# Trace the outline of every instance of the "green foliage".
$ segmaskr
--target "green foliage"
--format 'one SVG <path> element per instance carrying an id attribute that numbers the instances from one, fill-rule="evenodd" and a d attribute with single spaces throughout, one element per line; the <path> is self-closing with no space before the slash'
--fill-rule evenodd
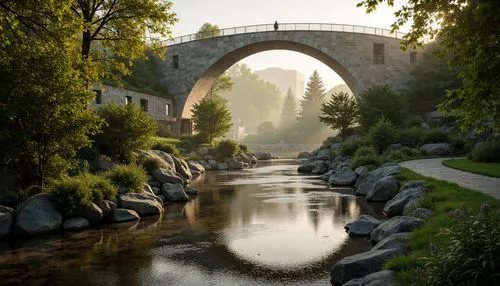
<path id="1" fill-rule="evenodd" d="M 218 77 L 217 77 L 215 81 L 210 88 L 206 96 L 210 97 L 215 96 L 220 96 L 221 93 L 224 92 L 230 91 L 232 89 L 233 83 L 232 79 L 229 75 L 229 74 L 225 72 Z"/>
<path id="2" fill-rule="evenodd" d="M 319 132 L 322 127 L 322 125 L 319 120 L 318 116 L 321 110 L 321 106 L 324 101 L 325 91 L 324 85 L 320 76 L 318 72 L 315 70 L 309 79 L 307 84 L 305 93 L 304 97 L 300 100 L 301 110 L 299 116 L 298 123 L 297 127 L 302 136 L 307 137 Z"/>
<path id="3" fill-rule="evenodd" d="M 477 162 L 467 159 L 449 159 L 451 160 L 446 160 L 441 163 L 448 167 L 461 170 L 468 172 L 489 176 L 496 177 L 500 178 L 500 162 L 494 163 Z"/>
<path id="4" fill-rule="evenodd" d="M 33 185 L 26 188 L 19 188 L 16 190 L 10 190 L 3 194 L 2 195 L 0 199 L 0 205 L 5 206 L 11 207 L 15 207 L 30 197 L 35 195 L 41 192 L 42 190 L 40 186 L 36 185 Z"/>
<path id="5" fill-rule="evenodd" d="M 342 143 L 341 154 L 343 156 L 353 156 L 359 147 L 360 148 L 361 146 L 365 146 L 368 144 L 364 138 L 358 138 L 356 139 L 347 141 Z"/>
<path id="6" fill-rule="evenodd" d="M 180 153 L 176 146 L 172 144 L 161 142 L 157 142 L 153 144 L 151 148 L 153 150 L 160 150 L 173 155 L 176 157 L 180 157 Z"/>
<path id="7" fill-rule="evenodd" d="M 428 144 L 433 143 L 448 143 L 452 142 L 450 137 L 447 133 L 442 130 L 438 129 L 431 129 L 426 131 L 421 139 L 420 145 Z"/>
<path id="8" fill-rule="evenodd" d="M 97 117 L 93 115 L 87 106 L 94 96 L 86 90 L 86 84 L 82 79 L 82 74 L 72 68 L 74 64 L 72 57 L 61 48 L 52 48 L 43 46 L 32 42 L 31 45 L 14 47 L 0 51 L 0 147 L 0 156 L 8 168 L 16 172 L 18 168 L 29 167 L 37 182 L 41 187 L 45 183 L 47 167 L 55 163 L 56 158 L 62 160 L 69 160 L 73 159 L 78 149 L 91 144 L 87 136 L 96 133 L 101 123 Z M 61 174 L 55 173 L 56 177 Z"/>
<path id="9" fill-rule="evenodd" d="M 482 162 L 500 162 L 500 141 L 489 140 L 489 141 L 480 142 L 474 146 L 471 152 L 470 157 L 473 161 Z"/>
<path id="10" fill-rule="evenodd" d="M 79 214 L 83 208 L 88 206 L 91 204 L 93 195 L 91 186 L 90 188 L 87 178 L 80 176 L 76 177 L 69 177 L 55 181 L 49 186 L 49 192 L 58 209 L 66 216 L 71 216 Z"/>
<path id="11" fill-rule="evenodd" d="M 196 135 L 184 135 L 179 138 L 180 142 L 176 145 L 179 147 L 188 150 L 193 150 L 204 144 L 204 137 L 199 134 L 194 134 Z"/>
<path id="12" fill-rule="evenodd" d="M 420 153 L 418 149 L 415 149 L 407 147 L 404 147 L 400 149 L 400 152 L 405 156 L 410 158 L 412 157 L 416 157 L 420 155 Z"/>
<path id="13" fill-rule="evenodd" d="M 500 265 L 500 220 L 497 214 L 490 214 L 490 205 L 482 204 L 480 214 L 465 207 L 463 207 L 449 214 L 452 221 L 450 226 L 441 230 L 438 238 L 447 242 L 439 248 L 433 246 L 432 256 L 428 256 L 422 259 L 426 262 L 424 267 L 428 285 L 496 285 L 500 284 L 500 278 L 498 274 L 498 268 Z"/>
<path id="14" fill-rule="evenodd" d="M 419 147 L 419 146 L 422 141 L 422 137 L 423 138 L 427 131 L 427 130 L 420 127 L 415 126 L 413 127 L 406 128 L 404 129 L 398 130 L 397 134 L 398 140 L 397 138 L 397 142 L 407 147 L 414 148 Z"/>
<path id="15" fill-rule="evenodd" d="M 395 143 L 396 139 L 397 139 L 396 134 L 396 130 L 392 123 L 388 120 L 383 117 L 378 120 L 378 121 L 374 126 L 370 127 L 368 137 L 371 144 L 375 147 L 378 152 L 384 151 L 390 144 Z"/>
<path id="16" fill-rule="evenodd" d="M 340 129 L 340 136 L 345 136 L 347 129 L 357 122 L 359 116 L 358 112 L 358 108 L 357 101 L 353 97 L 348 95 L 348 93 L 344 92 L 340 92 L 338 93 L 332 93 L 330 100 L 326 103 L 322 103 L 321 108 L 321 114 L 319 117 L 320 121 L 324 124 L 331 127 L 333 129 Z"/>
<path id="17" fill-rule="evenodd" d="M 86 180 L 87 184 L 91 190 L 92 198 L 91 197 L 92 202 L 96 203 L 102 200 L 116 200 L 117 189 L 108 178 L 104 176 L 87 173 L 80 175 L 82 179 Z"/>
<path id="18" fill-rule="evenodd" d="M 212 144 L 215 139 L 223 136 L 229 132 L 232 125 L 231 120 L 232 120 L 230 111 L 225 100 L 217 96 L 206 97 L 199 102 L 193 105 L 192 116 L 195 132 L 196 130 L 205 143 Z"/>
<path id="19" fill-rule="evenodd" d="M 352 159 L 351 166 L 354 169 L 361 166 L 366 166 L 370 169 L 373 169 L 379 166 L 384 162 L 383 157 L 378 154 L 374 147 L 370 146 L 363 146 L 358 148 L 354 155 Z"/>
<path id="20" fill-rule="evenodd" d="M 464 155 L 470 152 L 471 148 L 471 143 L 467 140 L 465 139 L 463 135 L 453 135 L 451 136 L 450 137 L 450 141 L 452 145 L 454 152 L 455 155 Z"/>
<path id="21" fill-rule="evenodd" d="M 220 29 L 217 25 L 213 24 L 207 22 L 202 25 L 196 35 L 196 39 L 201 39 L 219 36 L 221 33 Z"/>
<path id="22" fill-rule="evenodd" d="M 275 127 L 273 123 L 269 121 L 268 121 L 261 123 L 257 128 L 257 134 L 260 135 L 271 135 L 274 133 L 275 129 Z"/>
<path id="23" fill-rule="evenodd" d="M 239 151 L 243 153 L 248 153 L 249 151 L 248 146 L 245 144 L 240 143 L 239 145 L 238 143 Z"/>
<path id="24" fill-rule="evenodd" d="M 359 112 L 360 116 L 359 121 L 364 130 L 368 130 L 373 124 L 383 117 L 387 118 L 392 123 L 397 126 L 401 125 L 405 117 L 405 108 L 402 96 L 392 90 L 390 86 L 386 85 L 377 85 L 369 88 L 360 94 L 358 100 Z"/>
<path id="25" fill-rule="evenodd" d="M 141 164 L 148 173 L 148 174 L 152 175 L 154 171 L 160 168 L 166 168 L 167 166 L 162 161 L 157 158 L 147 158 L 141 162 Z"/>
<path id="26" fill-rule="evenodd" d="M 143 191 L 144 184 L 146 183 L 148 178 L 145 170 L 141 166 L 135 165 L 116 165 L 111 169 L 105 172 L 105 176 L 116 186 L 121 190 L 127 192 L 132 192 L 139 193 Z"/>
<path id="27" fill-rule="evenodd" d="M 222 140 L 218 142 L 214 148 L 212 148 L 211 152 L 216 160 L 218 161 L 222 161 L 227 158 L 229 158 L 234 156 L 238 153 L 239 149 L 239 147 L 238 143 L 232 140 L 226 139 L 228 140 Z"/>
<path id="28" fill-rule="evenodd" d="M 114 104 L 109 104 L 97 110 L 97 114 L 104 120 L 106 124 L 102 129 L 102 133 L 98 134 L 95 139 L 95 144 L 102 153 L 108 155 L 114 159 L 124 163 L 133 161 L 133 152 L 139 149 L 147 149 L 150 144 L 150 138 L 154 136 L 157 128 L 156 123 L 148 114 L 140 109 L 137 105 L 133 104 L 122 106 Z"/>
<path id="29" fill-rule="evenodd" d="M 292 92 L 290 87 L 287 92 L 287 94 L 284 100 L 281 115 L 280 127 L 282 128 L 286 128 L 292 126 L 296 124 L 297 112 L 297 107 L 295 97 Z"/>

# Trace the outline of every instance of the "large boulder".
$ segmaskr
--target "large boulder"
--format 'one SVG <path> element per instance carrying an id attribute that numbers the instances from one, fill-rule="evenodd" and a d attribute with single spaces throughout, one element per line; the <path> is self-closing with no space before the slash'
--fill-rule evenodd
<path id="1" fill-rule="evenodd" d="M 103 212 L 99 206 L 94 203 L 92 203 L 88 206 L 83 208 L 82 211 L 82 216 L 87 219 L 90 224 L 94 225 L 99 224 L 103 217 Z"/>
<path id="2" fill-rule="evenodd" d="M 204 156 L 208 154 L 209 150 L 207 147 L 203 146 L 200 147 L 196 150 L 197 154 L 201 155 L 199 156 Z"/>
<path id="3" fill-rule="evenodd" d="M 229 162 L 227 164 L 229 169 L 242 170 L 240 169 L 248 168 L 248 164 L 244 162 L 238 161 L 232 158 L 231 159 L 227 161 Z"/>
<path id="4" fill-rule="evenodd" d="M 422 146 L 421 146 L 419 150 L 424 152 L 428 155 L 437 156 L 442 156 L 451 155 L 453 148 L 452 150 L 452 145 L 448 143 L 434 143 L 430 144 L 426 144 Z"/>
<path id="5" fill-rule="evenodd" d="M 228 168 L 228 164 L 226 163 L 218 163 L 217 166 L 217 170 L 227 170 Z"/>
<path id="6" fill-rule="evenodd" d="M 316 154 L 316 159 L 321 160 L 328 161 L 332 159 L 332 151 L 331 153 L 330 149 L 320 149 L 317 155 Z"/>
<path id="7" fill-rule="evenodd" d="M 342 285 L 344 286 L 392 286 L 396 285 L 396 276 L 394 270 L 386 270 L 372 273 L 364 277 L 351 280 Z"/>
<path id="8" fill-rule="evenodd" d="M 272 154 L 269 152 L 257 152 L 256 151 L 255 156 L 257 159 L 258 160 L 271 160 L 272 158 Z"/>
<path id="9" fill-rule="evenodd" d="M 145 216 L 157 215 L 163 212 L 163 208 L 160 202 L 158 202 L 162 199 L 157 199 L 154 195 L 143 193 L 126 193 L 128 194 L 123 194 L 119 196 L 119 202 L 120 208 L 129 209 L 133 210 L 142 217 Z"/>
<path id="10" fill-rule="evenodd" d="M 41 233 L 53 231 L 58 229 L 61 227 L 62 219 L 62 215 L 56 209 L 50 200 L 50 194 L 42 193 L 29 198 L 18 207 L 15 212 L 15 221 L 14 225 L 17 232 L 27 235 L 33 235 Z"/>
<path id="11" fill-rule="evenodd" d="M 310 173 L 318 175 L 323 174 L 327 171 L 328 171 L 328 161 L 324 161 L 318 160 L 320 161 L 315 161 L 315 166 Z"/>
<path id="12" fill-rule="evenodd" d="M 82 217 L 72 217 L 74 218 L 70 218 L 64 221 L 62 226 L 64 230 L 81 230 L 90 227 L 90 223 L 89 222 L 86 218 Z"/>
<path id="13" fill-rule="evenodd" d="M 424 194 L 425 188 L 423 187 L 416 187 L 414 188 L 406 189 L 400 192 L 389 201 L 385 205 L 383 210 L 387 215 L 392 216 L 396 216 L 402 214 L 404 209 L 405 205 L 411 201 L 420 198 Z"/>
<path id="14" fill-rule="evenodd" d="M 186 190 L 184 190 L 187 195 L 191 196 L 195 196 L 199 194 L 198 190 L 197 190 L 194 188 L 190 186 L 189 186 L 184 189 Z"/>
<path id="15" fill-rule="evenodd" d="M 116 208 L 116 203 L 113 202 L 108 200 L 102 200 L 97 203 L 98 207 L 101 209 L 103 218 L 109 218 L 113 212 Z"/>
<path id="16" fill-rule="evenodd" d="M 218 162 L 215 160 L 212 159 L 208 160 L 208 162 L 212 169 L 217 169 L 218 165 Z"/>
<path id="17" fill-rule="evenodd" d="M 335 283 L 342 284 L 354 279 L 362 277 L 372 273 L 380 271 L 385 263 L 387 261 L 399 253 L 398 249 L 383 249 L 379 250 L 370 251 L 346 257 L 336 263 L 331 272 L 331 280 Z"/>
<path id="18" fill-rule="evenodd" d="M 172 157 L 174 155 L 172 155 L 161 150 L 151 150 L 150 155 L 155 158 L 160 158 L 166 166 L 166 169 L 173 171 L 175 171 L 175 163 Z"/>
<path id="19" fill-rule="evenodd" d="M 369 170 L 368 169 L 366 166 L 361 166 L 359 167 L 358 167 L 354 170 L 357 175 L 360 176 L 364 175 L 364 174 L 368 173 Z"/>
<path id="20" fill-rule="evenodd" d="M 405 232 L 409 232 L 414 229 L 419 227 L 425 222 L 421 219 L 405 216 L 396 216 L 382 223 L 376 228 L 373 231 L 370 238 L 373 243 L 377 243 L 385 238 L 397 233 Z"/>
<path id="21" fill-rule="evenodd" d="M 0 239 L 5 236 L 9 234 L 14 220 L 14 210 L 11 208 L 0 206 Z"/>
<path id="22" fill-rule="evenodd" d="M 184 178 L 189 181 L 192 177 L 192 173 L 191 175 L 190 169 L 187 164 L 183 159 L 180 159 L 172 155 L 171 154 L 171 158 L 173 159 L 175 165 L 175 169 L 177 173 L 178 173 Z"/>
<path id="23" fill-rule="evenodd" d="M 185 192 L 181 184 L 171 184 L 167 183 L 162 186 L 162 193 L 165 197 L 167 201 L 176 202 L 182 202 L 190 200 L 188 196 Z"/>
<path id="24" fill-rule="evenodd" d="M 94 167 L 99 171 L 106 171 L 114 167 L 115 165 L 115 163 L 107 156 L 103 155 L 99 155 L 95 160 L 93 163 Z"/>
<path id="25" fill-rule="evenodd" d="M 246 153 L 246 155 L 252 164 L 256 164 L 258 161 L 257 156 L 256 158 L 255 154 L 251 153 Z"/>
<path id="26" fill-rule="evenodd" d="M 133 210 L 125 209 L 121 209 L 119 208 L 114 210 L 111 216 L 111 220 L 114 222 L 123 222 L 130 221 L 139 220 L 139 215 Z"/>
<path id="27" fill-rule="evenodd" d="M 398 192 L 399 187 L 399 183 L 393 175 L 384 177 L 375 183 L 374 187 L 370 191 L 367 195 L 366 198 L 367 201 L 386 202 L 392 199 Z"/>
<path id="28" fill-rule="evenodd" d="M 350 236 L 365 236 L 370 237 L 371 233 L 381 222 L 377 219 L 369 215 L 361 215 L 360 217 L 351 223 L 348 223 L 345 227 L 345 228 L 348 232 Z"/>
<path id="29" fill-rule="evenodd" d="M 357 177 L 356 173 L 351 169 L 349 167 L 345 167 L 339 170 L 329 178 L 329 183 L 332 185 L 340 185 L 344 186 L 347 185 L 351 185 L 356 181 Z"/>
<path id="30" fill-rule="evenodd" d="M 313 155 L 310 152 L 304 151 L 299 153 L 297 158 L 300 159 L 306 159 L 311 157 Z"/>
<path id="31" fill-rule="evenodd" d="M 203 165 L 196 161 L 193 161 L 191 160 L 187 162 L 188 166 L 191 169 L 189 170 L 194 170 L 199 172 L 201 173 L 205 172 L 205 169 Z"/>
<path id="32" fill-rule="evenodd" d="M 355 187 L 356 189 L 356 195 L 361 195 L 366 196 L 374 187 L 376 182 L 385 177 L 393 175 L 394 176 L 401 172 L 401 167 L 398 165 L 394 166 L 390 166 L 382 167 L 376 169 L 361 176 L 357 179 Z"/>
<path id="33" fill-rule="evenodd" d="M 205 171 L 213 169 L 212 168 L 212 166 L 205 160 L 201 160 L 197 162 L 204 167 Z"/>
<path id="34" fill-rule="evenodd" d="M 300 173 L 308 173 L 312 172 L 312 170 L 316 167 L 315 162 L 316 161 L 312 161 L 308 160 L 300 165 L 299 166 L 297 170 Z"/>
<path id="35" fill-rule="evenodd" d="M 161 168 L 162 169 L 158 169 L 153 172 L 153 177 L 158 181 L 163 184 L 168 183 L 178 183 L 184 185 L 186 184 L 186 180 L 180 176 L 170 170 L 165 169 Z"/>
<path id="36" fill-rule="evenodd" d="M 411 233 L 409 232 L 403 232 L 401 233 L 396 233 L 389 236 L 385 238 L 376 244 L 371 250 L 390 249 L 398 249 L 402 251 L 403 252 L 405 251 L 407 247 L 411 237 Z"/>

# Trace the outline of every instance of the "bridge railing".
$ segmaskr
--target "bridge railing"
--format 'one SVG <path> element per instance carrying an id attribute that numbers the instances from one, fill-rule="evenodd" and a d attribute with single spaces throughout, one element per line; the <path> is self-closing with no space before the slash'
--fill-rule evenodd
<path id="1" fill-rule="evenodd" d="M 392 33 L 391 30 L 371 27 L 343 24 L 317 23 L 280 23 L 278 31 L 321 31 L 344 32 L 368 34 L 402 39 L 405 33 L 399 32 Z M 248 33 L 267 32 L 274 31 L 274 24 L 258 24 L 260 25 L 241 26 L 222 29 L 215 31 L 191 34 L 178 37 L 163 42 L 168 46 L 189 42 L 202 39 L 210 38 Z"/>

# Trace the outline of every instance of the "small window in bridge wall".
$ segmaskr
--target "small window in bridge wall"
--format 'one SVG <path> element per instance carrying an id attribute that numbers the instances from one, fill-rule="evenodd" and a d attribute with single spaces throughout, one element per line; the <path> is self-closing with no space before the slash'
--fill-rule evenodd
<path id="1" fill-rule="evenodd" d="M 414 65 L 415 64 L 417 63 L 417 53 L 416 51 L 412 51 L 411 53 L 410 51 L 410 64 Z"/>
<path id="2" fill-rule="evenodd" d="M 178 55 L 174 55 L 172 59 L 173 61 L 173 67 L 174 69 L 178 69 L 179 67 L 179 57 Z"/>
<path id="3" fill-rule="evenodd" d="M 148 112 L 148 100 L 146 99 L 140 99 L 140 106 L 143 111 Z"/>
<path id="4" fill-rule="evenodd" d="M 166 104 L 165 107 L 165 114 L 166 116 L 170 116 L 171 110 L 170 104 Z"/>
<path id="5" fill-rule="evenodd" d="M 125 104 L 128 105 L 132 104 L 132 97 L 130 96 L 125 96 Z"/>
<path id="6" fill-rule="evenodd" d="M 384 44 L 380 43 L 374 43 L 373 48 L 373 64 L 385 64 L 385 49 Z"/>

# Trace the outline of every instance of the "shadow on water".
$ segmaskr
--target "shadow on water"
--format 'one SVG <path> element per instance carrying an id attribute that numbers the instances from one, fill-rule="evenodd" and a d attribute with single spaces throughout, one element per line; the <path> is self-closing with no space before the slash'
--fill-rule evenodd
<path id="1" fill-rule="evenodd" d="M 381 205 L 367 205 L 364 199 L 353 196 L 351 189 L 331 188 L 313 176 L 304 176 L 297 174 L 295 160 L 280 160 L 270 163 L 262 163 L 256 169 L 203 174 L 192 183 L 200 190 L 200 195 L 186 204 L 167 205 L 163 216 L 143 219 L 139 222 L 103 226 L 82 232 L 70 232 L 31 239 L 15 240 L 0 243 L 0 279 L 2 285 L 257 285 L 263 284 L 284 285 L 328 285 L 331 266 L 341 258 L 367 250 L 372 246 L 367 240 L 349 238 L 343 227 L 361 214 L 370 214 L 376 217 L 381 216 Z"/>

